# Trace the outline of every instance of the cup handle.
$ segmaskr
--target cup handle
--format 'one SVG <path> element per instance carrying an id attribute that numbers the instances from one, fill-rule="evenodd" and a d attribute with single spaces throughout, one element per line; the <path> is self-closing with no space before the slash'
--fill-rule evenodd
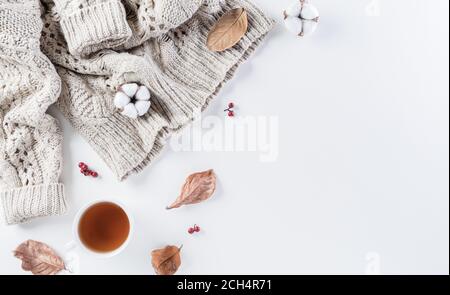
<path id="1" fill-rule="evenodd" d="M 64 247 L 63 259 L 65 263 L 66 269 L 60 274 L 75 275 L 80 273 L 80 264 L 79 247 L 76 242 L 73 240 L 68 242 L 67 242 Z"/>

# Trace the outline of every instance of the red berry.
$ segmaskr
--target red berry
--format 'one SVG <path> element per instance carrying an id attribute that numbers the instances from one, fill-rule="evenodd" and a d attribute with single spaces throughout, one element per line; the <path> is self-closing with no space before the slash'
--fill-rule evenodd
<path id="1" fill-rule="evenodd" d="M 229 117 L 234 117 L 234 112 L 233 111 L 229 111 L 228 114 Z"/>
<path id="2" fill-rule="evenodd" d="M 91 170 L 90 175 L 95 178 L 98 177 L 98 173 L 94 171 L 92 171 Z"/>
<path id="3" fill-rule="evenodd" d="M 85 176 L 89 176 L 90 174 L 90 170 L 86 170 L 82 172 Z"/>
<path id="4" fill-rule="evenodd" d="M 194 226 L 194 231 L 196 232 L 200 232 L 200 227 L 197 225 Z"/>
<path id="5" fill-rule="evenodd" d="M 81 168 L 83 170 L 87 170 L 88 167 L 85 163 L 81 162 L 78 164 L 79 168 Z"/>
<path id="6" fill-rule="evenodd" d="M 189 228 L 188 231 L 189 234 L 193 234 L 195 230 L 193 228 Z"/>
<path id="7" fill-rule="evenodd" d="M 230 102 L 228 105 L 228 108 L 233 108 L 234 107 L 234 103 Z"/>

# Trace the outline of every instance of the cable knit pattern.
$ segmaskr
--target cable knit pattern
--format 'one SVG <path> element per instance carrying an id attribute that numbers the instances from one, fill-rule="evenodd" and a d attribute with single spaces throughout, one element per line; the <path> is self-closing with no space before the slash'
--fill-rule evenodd
<path id="1" fill-rule="evenodd" d="M 205 109 L 226 82 L 232 78 L 239 65 L 251 55 L 273 26 L 273 22 L 248 0 L 40 0 L 41 8 L 36 0 L 1 0 L 0 5 L 0 121 L 2 125 L 0 136 L 0 187 L 0 206 L 3 210 L 4 220 L 10 224 L 24 221 L 38 216 L 63 214 L 66 208 L 62 185 L 58 184 L 61 167 L 61 133 L 54 120 L 46 112 L 48 107 L 58 99 L 57 106 L 74 127 L 90 144 L 120 180 L 142 170 L 160 154 L 168 137 L 192 121 L 195 112 Z M 242 6 L 248 13 L 249 29 L 240 42 L 229 50 L 220 53 L 208 51 L 206 44 L 208 33 L 220 17 L 230 10 Z M 121 115 L 113 104 L 113 98 L 119 86 L 128 82 L 137 82 L 147 86 L 152 93 L 152 107 L 146 115 L 133 119 Z"/>
<path id="2" fill-rule="evenodd" d="M 56 65 L 63 83 L 62 92 L 58 105 L 77 131 L 82 134 L 117 176 L 121 181 L 133 173 L 139 172 L 156 158 L 160 153 L 168 136 L 180 129 L 191 121 L 195 110 L 203 110 L 220 89 L 233 75 L 237 68 L 254 50 L 273 26 L 273 21 L 247 0 L 210 0 L 201 2 L 201 6 L 186 6 L 178 13 L 170 12 L 181 16 L 174 23 L 181 21 L 192 13 L 192 17 L 177 27 L 155 37 L 141 35 L 137 33 L 136 28 L 144 28 L 145 21 L 135 12 L 143 10 L 141 5 L 136 11 L 138 1 L 123 1 L 127 11 L 128 22 L 136 24 L 132 29 L 135 40 L 139 40 L 138 45 L 125 51 L 106 49 L 84 58 L 80 58 L 70 54 L 57 21 L 60 17 L 51 6 L 47 7 L 44 30 L 42 36 L 42 47 L 45 53 Z M 223 53 L 212 52 L 207 49 L 206 44 L 207 35 L 212 27 L 223 14 L 235 7 L 245 7 L 249 17 L 249 31 L 237 45 Z M 137 82 L 147 86 L 152 91 L 152 105 L 149 113 L 137 119 L 131 119 L 123 116 L 114 108 L 113 97 L 119 86 L 126 82 Z M 196 3 L 182 0 L 159 3 L 173 3 L 172 9 L 180 9 L 177 3 Z"/>
<path id="3" fill-rule="evenodd" d="M 61 17 L 61 28 L 69 47 L 69 51 L 74 55 L 85 56 L 102 49 L 108 49 L 131 48 L 138 45 L 152 37 L 156 37 L 180 25 L 190 19 L 199 8 L 204 0 L 127 0 L 123 1 L 115 0 L 54 0 L 57 12 Z"/>
<path id="4" fill-rule="evenodd" d="M 55 120 L 46 113 L 49 106 L 55 102 L 60 94 L 61 84 L 60 79 L 50 61 L 39 51 L 39 38 L 42 26 L 38 1 L 3 0 L 0 4 L 0 166 L 0 213 L 7 224 L 23 222 L 36 217 L 63 214 L 66 210 L 66 203 L 62 185 L 58 183 L 61 170 L 62 152 L 62 135 Z"/>

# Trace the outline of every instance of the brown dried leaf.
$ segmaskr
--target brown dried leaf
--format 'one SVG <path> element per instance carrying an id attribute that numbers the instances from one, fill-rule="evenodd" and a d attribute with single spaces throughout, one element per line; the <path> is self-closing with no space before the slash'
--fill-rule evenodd
<path id="1" fill-rule="evenodd" d="M 14 252 L 14 256 L 22 260 L 22 269 L 26 271 L 30 271 L 36 275 L 53 275 L 66 268 L 63 260 L 58 256 L 54 250 L 47 245 L 43 243 L 36 241 L 32 240 L 28 240 L 18 246 Z"/>
<path id="2" fill-rule="evenodd" d="M 211 197 L 215 190 L 216 186 L 216 177 L 214 172 L 212 169 L 207 171 L 192 174 L 187 178 L 185 183 L 182 188 L 180 196 L 177 199 L 173 204 L 167 207 L 167 209 L 171 209 L 180 207 L 183 205 L 194 204 L 199 203 Z"/>
<path id="3" fill-rule="evenodd" d="M 207 45 L 208 49 L 212 51 L 221 52 L 226 50 L 232 47 L 238 43 L 248 30 L 248 19 L 246 11 L 242 8 L 237 8 L 228 12 L 218 20 L 218 21 L 211 30 L 208 37 L 207 41 Z"/>
<path id="4" fill-rule="evenodd" d="M 156 274 L 161 275 L 171 275 L 175 274 L 181 264 L 181 260 L 180 253 L 182 247 L 171 246 L 167 246 L 162 249 L 153 250 L 151 254 L 152 258 L 152 265 L 155 270 Z"/>

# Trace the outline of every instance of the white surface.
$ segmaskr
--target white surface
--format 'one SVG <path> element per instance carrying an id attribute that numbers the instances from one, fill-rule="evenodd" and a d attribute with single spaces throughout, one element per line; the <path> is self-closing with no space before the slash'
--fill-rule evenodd
<path id="1" fill-rule="evenodd" d="M 276 115 L 279 119 L 279 156 L 276 162 L 262 163 L 256 152 L 175 152 L 168 148 L 159 160 L 139 175 L 119 184 L 90 147 L 63 121 L 65 135 L 63 179 L 72 208 L 68 216 L 43 219 L 24 225 L 0 228 L 0 274 L 22 274 L 19 261 L 10 253 L 20 242 L 30 238 L 43 241 L 63 252 L 65 244 L 71 240 L 71 224 L 77 209 L 96 198 L 118 199 L 129 207 L 134 214 L 136 225 L 134 238 L 124 252 L 112 259 L 93 259 L 80 253 L 80 274 L 153 274 L 150 259 L 150 250 L 168 244 L 183 245 L 181 274 L 362 274 L 368 271 L 389 274 L 449 274 L 449 135 L 448 1 L 388 0 L 313 0 L 322 15 L 316 34 L 304 40 L 297 39 L 283 28 L 282 12 L 292 0 L 253 0 L 277 20 L 279 24 L 265 44 L 250 61 L 241 67 L 235 78 L 205 113 L 227 120 L 221 110 L 232 99 L 239 107 L 238 115 Z M 199 205 L 166 212 L 165 206 L 175 199 L 187 174 L 214 167 L 219 179 L 219 190 L 211 200 Z M 82 159 L 102 175 L 101 179 L 86 178 L 78 173 L 77 164 Z M 196 222 L 204 229 L 200 234 L 191 236 L 185 231 Z"/>

